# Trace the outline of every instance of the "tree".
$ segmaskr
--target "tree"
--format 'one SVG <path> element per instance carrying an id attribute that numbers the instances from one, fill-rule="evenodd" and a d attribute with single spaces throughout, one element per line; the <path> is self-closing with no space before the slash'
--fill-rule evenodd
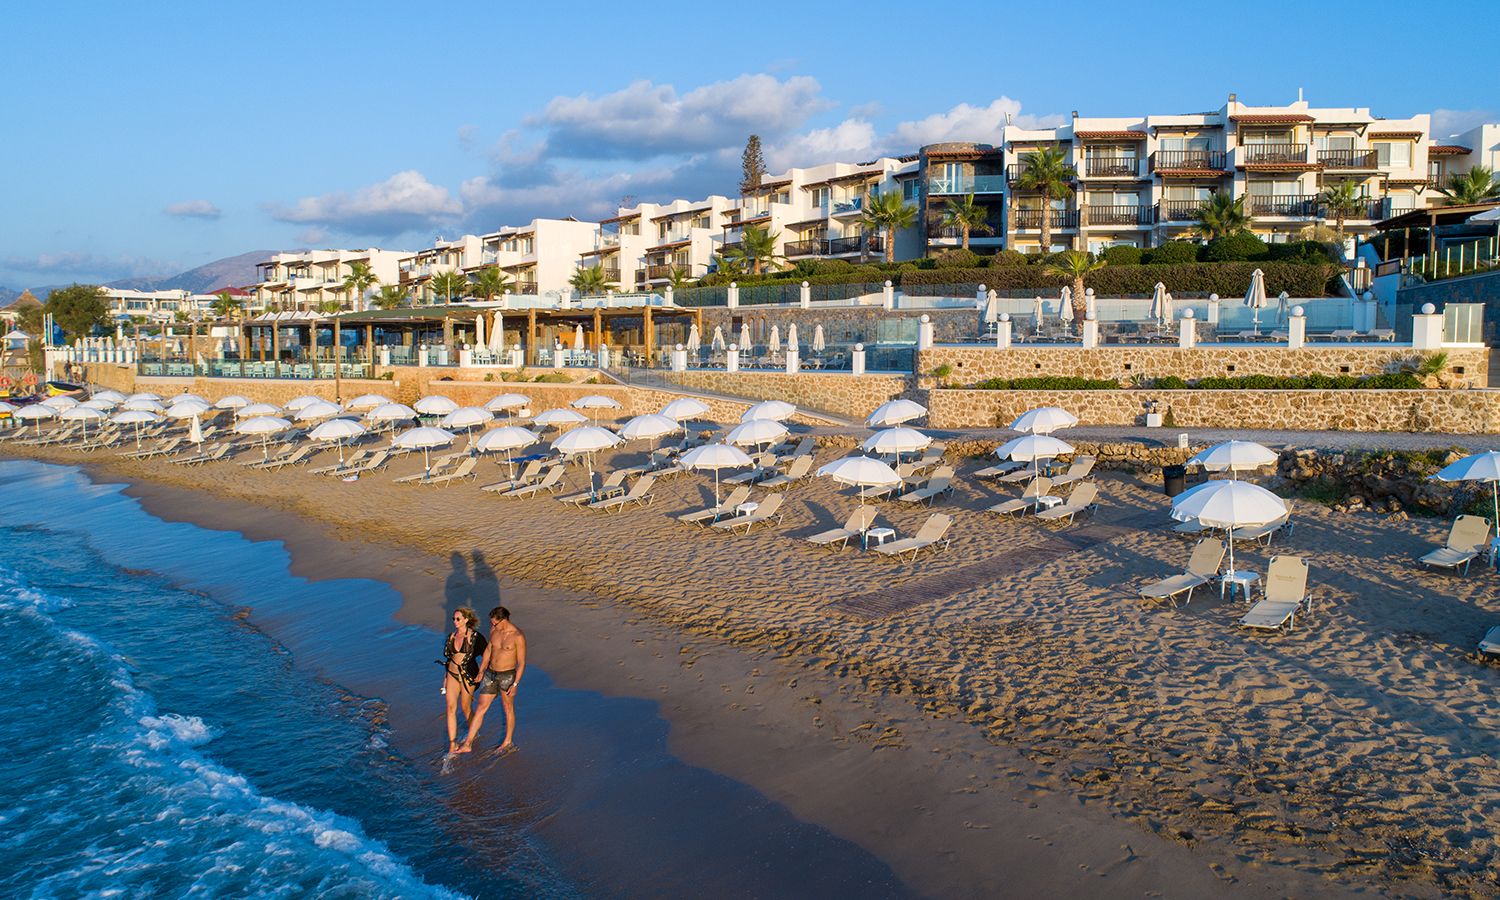
<path id="1" fill-rule="evenodd" d="M 480 270 L 474 277 L 474 290 L 476 294 L 483 297 L 488 301 L 492 301 L 495 296 L 503 294 L 512 284 L 512 280 L 497 266 L 491 266 Z"/>
<path id="2" fill-rule="evenodd" d="M 742 275 L 744 271 L 742 258 L 728 253 L 713 256 L 711 267 L 715 273 L 729 276 Z"/>
<path id="3" fill-rule="evenodd" d="M 673 266 L 668 275 L 669 283 L 674 292 L 682 289 L 688 286 L 692 280 L 689 270 L 685 267 L 677 266 Z"/>
<path id="4" fill-rule="evenodd" d="M 359 298 L 363 297 L 368 289 L 375 285 L 379 284 L 380 280 L 373 272 L 369 264 L 362 262 L 350 262 L 349 267 L 349 274 L 344 278 L 343 289 L 350 294 L 353 300 L 352 307 L 357 307 Z"/>
<path id="5" fill-rule="evenodd" d="M 471 286 L 467 277 L 463 272 L 455 271 L 445 271 L 432 276 L 431 287 L 435 294 L 443 296 L 445 304 L 450 303 L 455 296 L 464 296 L 469 290 Z"/>
<path id="6" fill-rule="evenodd" d="M 600 295 L 614 287 L 614 283 L 608 280 L 601 266 L 594 266 L 584 267 L 580 266 L 570 280 L 570 285 L 583 296 Z"/>
<path id="7" fill-rule="evenodd" d="M 1072 280 L 1072 304 L 1075 322 L 1083 323 L 1086 311 L 1086 276 L 1103 268 L 1106 264 L 1103 260 L 1095 261 L 1089 253 L 1074 250 L 1063 253 L 1057 261 L 1048 266 L 1048 272 Z"/>
<path id="8" fill-rule="evenodd" d="M 375 306 L 384 310 L 395 309 L 405 304 L 409 298 L 409 293 L 406 287 L 398 285 L 382 285 L 373 301 Z"/>
<path id="9" fill-rule="evenodd" d="M 1210 241 L 1249 231 L 1252 216 L 1245 210 L 1246 197 L 1233 198 L 1228 192 L 1217 191 L 1199 206 L 1195 228 L 1196 233 Z"/>
<path id="10" fill-rule="evenodd" d="M 1061 145 L 1053 145 L 1023 155 L 1023 170 L 1017 180 L 1017 189 L 1025 191 L 1037 191 L 1042 197 L 1041 223 L 1041 252 L 1045 254 L 1051 252 L 1051 201 L 1071 198 L 1074 192 L 1070 182 L 1074 176 L 1074 171 L 1066 162 L 1066 152 Z"/>
<path id="11" fill-rule="evenodd" d="M 216 316 L 222 318 L 237 318 L 241 311 L 242 305 L 238 298 L 226 291 L 220 291 L 215 297 L 212 308 Z"/>
<path id="12" fill-rule="evenodd" d="M 760 138 L 757 134 L 751 134 L 748 139 L 742 155 L 742 178 L 739 188 L 742 196 L 747 196 L 757 192 L 760 188 L 767 173 Z"/>
<path id="13" fill-rule="evenodd" d="M 941 221 L 944 227 L 955 228 L 960 231 L 963 250 L 969 249 L 971 232 L 976 231 L 986 234 L 993 233 L 993 228 L 987 223 L 987 209 L 975 202 L 975 196 L 972 192 L 959 199 L 949 199 Z"/>
<path id="14" fill-rule="evenodd" d="M 325 301 L 319 305 L 319 312 L 326 314 L 337 314 L 342 310 L 343 306 L 342 302 L 336 301 Z"/>
<path id="15" fill-rule="evenodd" d="M 742 230 L 741 242 L 724 253 L 727 258 L 739 261 L 753 275 L 760 275 L 763 268 L 779 269 L 786 263 L 785 258 L 776 252 L 776 245 L 780 238 L 780 233 L 772 233 L 766 228 L 756 225 L 746 225 Z"/>
<path id="16" fill-rule="evenodd" d="M 885 262 L 890 263 L 894 262 L 894 242 L 895 234 L 898 230 L 910 227 L 914 222 L 918 213 L 917 207 L 904 201 L 899 191 L 890 191 L 872 194 L 861 216 L 861 224 L 865 229 L 885 230 Z"/>
<path id="17" fill-rule="evenodd" d="M 1344 241 L 1345 223 L 1347 218 L 1359 212 L 1369 199 L 1360 195 L 1358 186 L 1353 180 L 1344 180 L 1328 186 L 1320 193 L 1318 199 L 1324 210 L 1324 218 L 1331 216 L 1335 219 L 1335 230 L 1339 244 Z"/>
<path id="18" fill-rule="evenodd" d="M 1475 165 L 1464 175 L 1453 174 L 1449 178 L 1448 185 L 1438 189 L 1445 196 L 1444 205 L 1450 206 L 1476 204 L 1500 198 L 1500 182 L 1495 179 L 1493 170 L 1485 166 Z"/>
<path id="19" fill-rule="evenodd" d="M 105 324 L 108 316 L 108 309 L 104 290 L 100 286 L 74 284 L 69 287 L 53 290 L 44 305 L 46 312 L 51 314 L 55 323 L 64 330 L 65 339 L 88 335 L 97 327 Z"/>

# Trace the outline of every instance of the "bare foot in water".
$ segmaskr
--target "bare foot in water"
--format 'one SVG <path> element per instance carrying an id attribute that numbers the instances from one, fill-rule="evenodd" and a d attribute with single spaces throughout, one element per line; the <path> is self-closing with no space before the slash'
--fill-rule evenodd
<path id="1" fill-rule="evenodd" d="M 515 749 L 515 745 L 510 741 L 506 741 L 499 746 L 496 750 L 496 754 L 501 753 Z"/>
<path id="2" fill-rule="evenodd" d="M 471 752 L 472 748 L 468 741 L 458 745 L 456 749 L 451 752 L 458 754 L 468 753 Z"/>

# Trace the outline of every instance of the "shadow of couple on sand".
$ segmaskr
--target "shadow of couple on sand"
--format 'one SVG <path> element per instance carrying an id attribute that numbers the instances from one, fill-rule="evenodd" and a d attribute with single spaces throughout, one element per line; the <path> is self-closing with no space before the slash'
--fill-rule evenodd
<path id="1" fill-rule="evenodd" d="M 468 607 L 474 609 L 481 623 L 486 623 L 489 611 L 502 603 L 501 591 L 494 568 L 489 564 L 482 550 L 474 549 L 466 555 L 458 551 L 450 552 L 450 571 L 445 581 L 444 594 L 444 619 L 450 619 L 454 611 L 461 607 Z"/>

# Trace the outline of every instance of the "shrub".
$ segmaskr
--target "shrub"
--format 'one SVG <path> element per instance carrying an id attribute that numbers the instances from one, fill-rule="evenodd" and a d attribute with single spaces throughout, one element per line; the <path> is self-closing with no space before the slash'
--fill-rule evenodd
<path id="1" fill-rule="evenodd" d="M 1339 390 L 1362 389 L 1419 389 L 1423 387 L 1422 381 L 1410 373 L 1388 373 L 1366 376 L 1313 374 L 1305 376 L 1288 376 L 1252 375 L 1228 377 L 1206 377 L 1200 379 L 1191 386 L 1196 389 L 1211 390 Z"/>
<path id="2" fill-rule="evenodd" d="M 1109 266 L 1136 265 L 1141 263 L 1143 255 L 1142 249 L 1126 245 L 1107 247 L 1103 253 L 1103 257 Z"/>
<path id="3" fill-rule="evenodd" d="M 1268 292 L 1272 297 L 1282 291 L 1296 297 L 1314 297 L 1326 295 L 1330 278 L 1336 278 L 1340 270 L 1331 264 L 1315 265 L 1291 262 L 1240 263 L 1194 263 L 1178 265 L 1147 264 L 1136 266 L 1105 267 L 1089 276 L 1088 283 L 1101 296 L 1150 295 L 1159 280 L 1173 293 L 1218 293 L 1222 297 L 1243 296 L 1248 286 L 1251 273 L 1256 267 L 1263 270 Z M 1050 273 L 1042 266 L 1006 266 L 1001 268 L 965 270 L 909 271 L 900 273 L 898 284 L 913 285 L 964 283 L 983 284 L 1000 291 L 1013 290 L 1025 291 L 1062 286 L 1067 280 Z"/>
<path id="4" fill-rule="evenodd" d="M 1112 379 L 1090 379 L 1077 376 L 1044 376 L 1012 379 L 996 378 L 977 383 L 972 387 L 983 390 L 1111 390 L 1120 388 L 1119 382 Z"/>
<path id="5" fill-rule="evenodd" d="M 1187 389 L 1189 386 L 1185 380 L 1178 376 L 1164 376 L 1155 379 L 1153 385 L 1154 389 L 1165 390 L 1180 390 Z"/>
<path id="6" fill-rule="evenodd" d="M 1012 249 L 1003 249 L 990 258 L 988 265 L 992 268 L 1023 266 L 1029 265 L 1027 255 Z"/>
<path id="7" fill-rule="evenodd" d="M 850 261 L 834 259 L 832 260 L 817 260 L 811 262 L 808 274 L 814 276 L 836 275 L 854 271 L 855 267 Z"/>
<path id="8" fill-rule="evenodd" d="M 1199 246 L 1190 241 L 1168 241 L 1145 254 L 1142 262 L 1153 264 L 1164 264 L 1171 265 L 1196 262 L 1198 257 Z"/>
<path id="9" fill-rule="evenodd" d="M 934 368 L 932 372 L 932 376 L 938 379 L 945 379 L 952 374 L 952 366 L 948 364 L 943 364 Z"/>
<path id="10" fill-rule="evenodd" d="M 1265 259 L 1276 261 L 1289 261 L 1307 263 L 1324 263 L 1338 261 L 1329 245 L 1315 240 L 1306 240 L 1281 244 L 1268 244 Z"/>
<path id="11" fill-rule="evenodd" d="M 571 383 L 571 379 L 567 375 L 560 373 L 545 373 L 534 378 L 533 381 L 537 383 Z"/>
<path id="12" fill-rule="evenodd" d="M 979 266 L 980 262 L 979 255 L 970 250 L 958 248 L 944 251 L 938 254 L 933 258 L 936 266 L 941 269 L 958 268 L 974 268 Z"/>
<path id="13" fill-rule="evenodd" d="M 1258 237 L 1247 231 L 1212 240 L 1202 251 L 1202 260 L 1208 262 L 1249 261 L 1266 259 L 1268 255 L 1267 244 Z"/>

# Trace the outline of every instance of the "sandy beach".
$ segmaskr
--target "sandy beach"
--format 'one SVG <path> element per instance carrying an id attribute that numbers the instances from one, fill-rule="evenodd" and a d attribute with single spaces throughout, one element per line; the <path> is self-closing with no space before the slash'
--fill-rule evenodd
<path id="1" fill-rule="evenodd" d="M 915 892 L 934 896 L 1181 896 L 1494 895 L 1500 812 L 1500 717 L 1492 704 L 1500 669 L 1472 657 L 1474 643 L 1500 616 L 1490 571 L 1458 576 L 1422 571 L 1413 561 L 1447 532 L 1441 520 L 1394 521 L 1300 502 L 1291 539 L 1238 553 L 1239 566 L 1263 572 L 1270 553 L 1303 555 L 1311 564 L 1315 614 L 1288 635 L 1249 634 L 1234 625 L 1244 605 L 1202 588 L 1183 609 L 1142 607 L 1134 588 L 1182 569 L 1192 543 L 1170 531 L 1166 497 L 1128 474 L 1102 474 L 1100 514 L 1060 532 L 981 511 L 1014 492 L 964 477 L 981 463 L 960 460 L 958 493 L 937 508 L 956 515 L 949 551 L 900 563 L 850 550 L 834 554 L 797 539 L 843 522 L 855 501 L 849 491 L 818 478 L 791 488 L 783 523 L 736 537 L 674 521 L 712 498 L 711 481 L 692 475 L 662 481 L 654 505 L 603 515 L 541 498 L 509 502 L 478 491 L 474 481 L 436 488 L 390 482 L 421 467 L 419 454 L 351 484 L 293 469 L 261 473 L 230 462 L 196 468 L 52 450 L 44 458 L 88 465 L 100 480 L 125 480 L 153 514 L 288 543 L 298 575 L 378 577 L 403 593 L 402 620 L 440 629 L 446 609 L 498 592 L 523 624 L 549 675 L 566 686 L 655 700 L 671 725 L 670 747 L 685 760 L 732 777 L 878 856 Z M 930 511 L 884 502 L 880 522 L 912 535 Z M 503 467 L 484 459 L 479 484 L 499 479 Z M 43 456 L 39 449 L 1 445 L 0 454 Z M 821 448 L 820 464 L 845 451 Z"/>

